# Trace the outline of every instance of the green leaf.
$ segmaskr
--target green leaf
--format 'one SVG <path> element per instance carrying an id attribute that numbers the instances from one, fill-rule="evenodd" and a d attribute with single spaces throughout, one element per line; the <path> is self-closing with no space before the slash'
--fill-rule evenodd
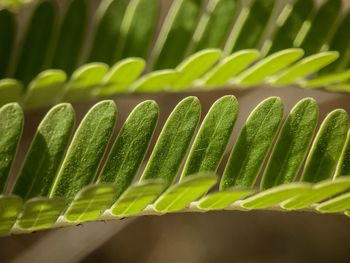
<path id="1" fill-rule="evenodd" d="M 1 236 L 9 234 L 16 221 L 17 218 L 21 210 L 22 206 L 22 199 L 16 196 L 0 196 L 0 234 Z"/>
<path id="2" fill-rule="evenodd" d="M 126 190 L 112 207 L 111 209 L 111 213 L 113 216 L 124 217 L 132 216 L 138 214 L 148 206 L 146 205 L 152 204 L 164 190 L 166 186 L 164 182 L 156 180 L 157 181 L 151 180 L 145 180 L 135 185 L 130 187 Z"/>
<path id="3" fill-rule="evenodd" d="M 74 110 L 70 104 L 63 103 L 56 106 L 50 110 L 40 124 L 29 149 L 22 167 L 13 190 L 13 194 L 20 196 L 25 200 L 35 197 L 43 196 L 44 197 L 48 196 L 51 187 L 54 181 L 70 139 L 74 128 L 75 118 Z"/>
<path id="4" fill-rule="evenodd" d="M 302 163 L 305 158 L 317 125 L 319 111 L 316 102 L 310 98 L 306 98 L 297 103 L 297 104 L 291 111 L 286 121 L 276 142 L 269 161 L 262 177 L 261 188 L 264 190 L 282 184 L 286 184 L 292 182 L 297 175 Z"/>
<path id="5" fill-rule="evenodd" d="M 336 60 L 339 56 L 338 52 L 324 52 L 318 54 L 307 57 L 300 61 L 283 72 L 277 76 L 271 79 L 271 83 L 277 85 L 283 85 L 290 84 L 318 71 L 331 63 Z"/>
<path id="6" fill-rule="evenodd" d="M 342 82 L 350 79 L 350 70 L 345 70 L 347 71 L 337 73 L 333 73 L 317 77 L 313 79 L 304 81 L 302 85 L 305 87 L 309 88 L 318 87 L 322 87 L 327 86 L 333 84 L 340 83 Z"/>
<path id="7" fill-rule="evenodd" d="M 145 67 L 145 60 L 138 58 L 128 58 L 121 61 L 115 64 L 105 76 L 102 81 L 101 85 L 101 89 L 99 91 L 99 95 L 104 96 L 109 96 L 118 93 L 122 92 L 126 92 L 128 87 L 140 76 L 143 71 Z"/>
<path id="8" fill-rule="evenodd" d="M 350 189 L 350 177 L 341 177 L 343 178 L 338 178 L 334 180 L 326 180 L 313 185 L 311 190 L 296 196 L 285 202 L 281 205 L 283 209 L 292 210 L 302 209 L 311 205 L 327 199 L 338 194 Z"/>
<path id="9" fill-rule="evenodd" d="M 243 50 L 234 53 L 231 55 L 225 58 L 216 66 L 205 75 L 202 79 L 202 85 L 210 87 L 218 86 L 222 86 L 226 84 L 229 80 L 235 76 L 240 73 L 253 63 L 260 55 L 259 51 L 255 50 Z"/>
<path id="10" fill-rule="evenodd" d="M 19 105 L 16 103 L 12 103 L 4 106 L 0 108 L 0 193 L 4 192 L 5 188 L 12 164 L 16 154 L 20 139 L 22 134 L 24 117 L 23 112 Z"/>
<path id="11" fill-rule="evenodd" d="M 337 166 L 336 170 L 335 175 L 336 178 L 342 176 L 346 176 L 350 175 L 350 131 L 348 131 L 347 137 L 341 154 Z"/>
<path id="12" fill-rule="evenodd" d="M 12 102 L 21 102 L 21 98 L 23 89 L 23 87 L 20 82 L 17 81 L 13 79 L 3 79 L 1 80 L 0 81 L 0 106 L 2 106 L 5 104 Z"/>
<path id="13" fill-rule="evenodd" d="M 103 0 L 99 7 L 96 20 L 97 20 L 96 30 L 88 57 L 88 62 L 103 62 L 109 65 L 115 64 L 114 56 L 115 52 L 116 52 L 117 44 L 120 39 L 120 32 L 122 23 L 127 6 L 129 2 L 128 0 Z"/>
<path id="14" fill-rule="evenodd" d="M 115 193 L 117 189 L 116 185 L 108 184 L 99 184 L 95 185 L 91 185 L 81 190 L 76 196 L 65 212 L 64 217 L 67 220 L 71 222 L 81 222 L 92 221 L 96 219 L 108 208 L 112 205 L 115 200 Z"/>
<path id="15" fill-rule="evenodd" d="M 160 179 L 164 180 L 167 186 L 171 185 L 179 171 L 181 165 L 188 150 L 196 128 L 200 118 L 201 108 L 199 100 L 195 97 L 187 97 L 178 104 L 173 111 L 166 122 L 154 148 L 141 179 L 141 180 L 150 179 Z"/>
<path id="16" fill-rule="evenodd" d="M 131 113 L 121 129 L 116 139 L 98 180 L 99 183 L 114 183 L 118 186 L 115 192 L 116 199 L 130 186 L 138 171 L 143 161 L 151 140 L 155 128 L 157 123 L 159 112 L 159 106 L 153 101 L 145 101 L 137 106 Z"/>
<path id="17" fill-rule="evenodd" d="M 340 18 L 338 17 L 337 25 L 337 29 L 333 29 L 334 32 L 329 44 L 329 50 L 333 50 L 339 52 L 339 59 L 330 65 L 325 68 L 321 73 L 330 73 L 339 71 L 347 66 L 348 62 L 348 53 L 350 49 L 350 34 L 348 34 L 348 30 L 350 27 L 350 10 L 347 10 Z"/>
<path id="18" fill-rule="evenodd" d="M 112 101 L 102 101 L 90 109 L 80 124 L 69 147 L 65 158 L 56 178 L 55 182 L 51 190 L 50 197 L 65 197 L 68 204 L 80 190 L 85 186 L 89 184 L 93 181 L 106 149 L 108 143 L 113 132 L 117 116 L 117 109 L 115 103 Z"/>
<path id="19" fill-rule="evenodd" d="M 225 190 L 232 187 L 239 187 L 248 188 L 253 186 L 261 169 L 266 156 L 276 134 L 283 116 L 283 105 L 280 98 L 276 97 L 270 97 L 259 104 L 248 118 L 240 133 L 232 151 L 226 166 L 221 180 L 220 187 L 221 190 Z"/>
<path id="20" fill-rule="evenodd" d="M 179 211 L 183 209 L 187 206 L 193 201 L 196 200 L 209 191 L 210 188 L 216 184 L 217 180 L 215 173 L 205 172 L 200 173 L 191 175 L 183 180 L 177 184 L 167 189 L 157 200 L 154 205 L 154 209 L 158 212 L 162 213 L 166 213 Z"/>
<path id="21" fill-rule="evenodd" d="M 36 7 L 29 23 L 27 27 L 20 47 L 16 70 L 15 71 L 15 77 L 20 80 L 26 85 L 42 70 L 47 56 L 51 38 L 53 37 L 54 28 L 57 12 L 57 10 L 54 2 L 49 0 L 43 0 Z"/>
<path id="22" fill-rule="evenodd" d="M 303 50 L 294 48 L 293 49 L 289 49 L 278 52 L 267 57 L 263 59 L 242 73 L 235 79 L 235 83 L 236 83 L 242 86 L 250 86 L 259 84 L 265 80 L 265 79 L 287 67 L 302 57 L 304 53 Z"/>
<path id="23" fill-rule="evenodd" d="M 62 98 L 64 93 L 64 85 L 66 81 L 67 77 L 63 71 L 59 70 L 47 70 L 42 72 L 34 79 L 30 83 L 24 99 L 25 108 L 30 109 L 42 107 L 52 105 L 59 102 Z"/>
<path id="24" fill-rule="evenodd" d="M 194 38 L 194 43 L 191 49 L 196 52 L 202 50 L 206 48 L 223 48 L 226 40 L 232 28 L 233 17 L 237 12 L 239 8 L 239 2 L 236 0 L 210 0 L 208 4 L 205 12 L 202 16 L 200 21 L 197 27 L 196 34 L 198 31 L 198 37 L 195 33 Z"/>
<path id="25" fill-rule="evenodd" d="M 180 75 L 172 85 L 172 89 L 177 90 L 182 90 L 187 88 L 191 86 L 195 80 L 199 78 L 204 74 L 219 60 L 221 55 L 221 51 L 217 49 L 207 49 L 198 52 L 185 60 L 177 67 L 176 66 L 176 71 L 180 72 Z"/>
<path id="26" fill-rule="evenodd" d="M 240 50 L 253 48 L 257 48 L 265 31 L 269 21 L 275 5 L 276 1 L 274 0 L 265 0 L 263 1 L 259 0 L 255 0 L 249 9 L 249 13 L 241 29 L 233 47 L 231 50 L 231 52 Z"/>
<path id="27" fill-rule="evenodd" d="M 51 68 L 60 69 L 64 70 L 67 74 L 71 74 L 77 65 L 80 56 L 82 51 L 87 27 L 88 23 L 88 7 L 87 0 L 72 0 L 69 5 L 65 13 L 58 32 L 57 38 L 54 45 L 54 52 L 52 61 Z"/>
<path id="28" fill-rule="evenodd" d="M 64 199 L 60 198 L 35 198 L 26 202 L 24 206 L 23 211 L 16 223 L 16 226 L 23 230 L 30 231 L 30 232 L 38 230 L 45 229 L 52 227 L 55 223 L 62 212 L 65 204 Z"/>
<path id="29" fill-rule="evenodd" d="M 173 84 L 180 76 L 180 72 L 179 72 L 175 70 L 160 70 L 158 71 L 154 71 L 145 75 L 138 80 L 133 84 L 130 86 L 130 90 L 136 92 L 158 92 L 169 89 Z"/>
<path id="30" fill-rule="evenodd" d="M 350 209 L 350 193 L 345 193 L 347 194 L 344 194 L 324 202 L 320 204 L 316 207 L 316 210 L 322 213 L 334 213 L 343 212 Z"/>
<path id="31" fill-rule="evenodd" d="M 294 183 L 290 184 L 277 186 L 261 192 L 257 194 L 242 201 L 241 206 L 246 209 L 264 209 L 280 203 L 293 197 L 297 195 L 302 194 L 305 192 L 310 191 L 312 185 L 305 183 Z"/>
<path id="32" fill-rule="evenodd" d="M 216 192 L 207 195 L 202 198 L 198 201 L 198 208 L 208 211 L 213 210 L 220 210 L 224 209 L 236 201 L 246 197 L 254 193 L 255 192 L 251 190 L 229 189 L 228 190 Z"/>
<path id="33" fill-rule="evenodd" d="M 157 28 L 157 24 L 160 14 L 160 0 L 131 0 L 126 11 L 122 25 L 121 34 L 121 38 L 119 41 L 119 45 L 116 53 L 115 60 L 122 58 L 126 58 L 135 56 L 147 59 L 146 58 L 150 50 L 151 44 Z"/>
<path id="34" fill-rule="evenodd" d="M 276 29 L 271 40 L 271 46 L 269 50 L 269 54 L 288 48 L 295 46 L 298 35 L 303 29 L 303 25 L 307 20 L 310 16 L 315 6 L 314 0 L 297 0 L 292 4 L 285 6 L 285 10 L 290 10 L 289 15 L 283 19 L 283 23 L 279 24 Z M 281 13 L 284 15 L 284 12 Z"/>
<path id="35" fill-rule="evenodd" d="M 8 69 L 10 62 L 11 55 L 13 50 L 15 41 L 16 33 L 16 26 L 15 17 L 13 13 L 5 9 L 1 10 L 0 11 L 0 40 L 1 38 L 0 45 L 0 79 L 5 77 L 7 74 L 9 69 Z"/>
<path id="36" fill-rule="evenodd" d="M 184 59 L 188 47 L 200 18 L 202 7 L 206 1 L 202 0 L 174 0 L 164 22 L 155 45 L 154 50 L 155 57 L 153 65 L 153 69 L 162 69 L 175 67 L 178 64 Z"/>
<path id="37" fill-rule="evenodd" d="M 342 149 L 344 145 L 349 127 L 349 121 L 347 113 L 343 110 L 339 109 L 330 113 L 323 122 L 314 141 L 306 161 L 305 167 L 302 176 L 301 181 L 315 183 L 327 179 L 333 176 L 338 161 L 341 154 Z"/>
<path id="38" fill-rule="evenodd" d="M 342 7 L 342 0 L 327 0 L 318 8 L 317 12 L 313 18 L 310 22 L 310 28 L 303 41 L 300 47 L 304 50 L 306 55 L 314 54 L 320 51 L 322 47 L 327 41 L 330 35 L 335 28 L 334 28 L 341 13 Z"/>
<path id="39" fill-rule="evenodd" d="M 101 82 L 105 76 L 108 70 L 108 66 L 103 63 L 92 63 L 79 67 L 73 74 L 70 80 L 66 85 L 65 90 L 66 88 L 66 93 L 63 100 L 70 101 L 81 101 L 88 100 L 96 96 L 101 86 Z"/>
<path id="40" fill-rule="evenodd" d="M 346 82 L 345 83 L 337 84 L 328 86 L 325 88 L 327 91 L 336 92 L 350 92 L 350 84 Z"/>
<path id="41" fill-rule="evenodd" d="M 239 112 L 239 105 L 235 97 L 230 95 L 221 98 L 214 103 L 204 119 L 195 139 L 186 163 L 180 180 L 181 180 L 188 176 L 201 172 L 216 172 L 221 161 L 229 140 Z"/>

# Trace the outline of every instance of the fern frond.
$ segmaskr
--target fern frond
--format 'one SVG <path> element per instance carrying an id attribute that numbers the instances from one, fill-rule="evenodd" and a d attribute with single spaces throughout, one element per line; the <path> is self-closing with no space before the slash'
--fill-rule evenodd
<path id="1" fill-rule="evenodd" d="M 350 10 L 343 12 L 341 0 L 327 0 L 320 5 L 314 0 L 294 0 L 279 11 L 278 0 L 254 1 L 249 6 L 238 0 L 179 0 L 173 1 L 163 21 L 160 15 L 162 4 L 160 0 L 149 1 L 145 0 L 103 0 L 97 10 L 95 20 L 90 13 L 90 0 L 72 0 L 61 15 L 54 0 L 44 0 L 32 5 L 33 11 L 25 25 L 24 33 L 17 32 L 18 24 L 17 15 L 7 10 L 0 10 L 0 88 L 0 105 L 12 102 L 18 102 L 27 109 L 53 105 L 59 102 L 69 102 L 82 101 L 126 93 L 194 90 L 198 91 L 223 87 L 251 87 L 263 84 L 274 86 L 295 85 L 300 87 L 326 88 L 330 91 L 350 91 L 348 74 L 350 42 L 348 31 L 350 20 Z M 91 23 L 93 30 L 86 30 Z"/>
<path id="2" fill-rule="evenodd" d="M 68 103 L 59 104 L 50 110 L 39 125 L 13 189 L 5 188 L 21 135 L 24 120 L 21 108 L 15 103 L 5 105 L 0 110 L 0 184 L 2 193 L 12 193 L 0 196 L 0 234 L 22 233 L 98 220 L 116 219 L 124 217 L 177 212 L 202 212 L 214 210 L 237 210 L 269 209 L 283 211 L 297 210 L 327 213 L 344 213 L 348 216 L 350 210 L 349 195 L 350 186 L 349 167 L 350 139 L 348 114 L 343 110 L 339 109 L 333 111 L 325 118 L 313 139 L 318 120 L 318 106 L 313 99 L 307 98 L 299 101 L 283 121 L 283 102 L 277 97 L 271 97 L 261 102 L 252 112 L 243 126 L 232 148 L 226 150 L 239 113 L 239 104 L 233 95 L 221 97 L 214 103 L 197 129 L 201 113 L 200 101 L 194 97 L 185 98 L 176 106 L 164 125 L 153 150 L 149 148 L 160 110 L 154 101 L 146 101 L 140 104 L 132 111 L 120 130 L 114 142 L 110 142 L 117 117 L 116 105 L 111 101 L 103 101 L 92 107 L 70 140 L 74 126 L 74 111 Z M 225 152 L 231 152 L 220 181 L 216 174 Z M 148 150 L 151 155 L 139 180 L 136 176 Z M 218 183 L 219 189 L 212 187 Z M 268 164 L 263 168 L 266 159 Z M 299 171 L 303 175 L 298 178 Z M 111 148 L 106 146 L 113 143 Z"/>

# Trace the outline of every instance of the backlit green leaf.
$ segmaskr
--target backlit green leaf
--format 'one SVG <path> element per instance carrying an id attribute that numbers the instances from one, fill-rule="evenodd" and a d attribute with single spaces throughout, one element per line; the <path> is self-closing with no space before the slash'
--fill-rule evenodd
<path id="1" fill-rule="evenodd" d="M 146 208 L 148 205 L 153 203 L 164 190 L 166 186 L 162 181 L 155 180 L 145 180 L 136 185 L 132 186 L 125 191 L 117 201 L 111 208 L 111 214 L 120 217 L 124 217 L 136 215 Z"/>
<path id="2" fill-rule="evenodd" d="M 219 59 L 221 55 L 221 51 L 217 49 L 206 49 L 195 54 L 191 56 L 182 62 L 176 69 L 176 71 L 180 72 L 179 79 L 178 77 L 172 86 L 172 89 L 178 90 L 181 89 L 185 89 L 191 86 L 195 80 L 199 78 L 211 68 Z"/>
<path id="3" fill-rule="evenodd" d="M 23 87 L 21 83 L 13 79 L 4 79 L 0 80 L 0 106 L 1 106 L 7 103 L 14 102 L 21 102 L 21 97 L 23 89 Z"/>
<path id="4" fill-rule="evenodd" d="M 15 223 L 18 216 L 21 210 L 22 206 L 22 201 L 19 197 L 13 196 L 0 196 L 0 235 L 4 235 L 9 234 L 11 229 Z"/>
<path id="5" fill-rule="evenodd" d="M 282 206 L 284 209 L 291 210 L 302 209 L 311 205 L 327 199 L 338 194 L 350 189 L 350 177 L 342 177 L 335 180 L 326 180 L 313 185 L 311 190 L 301 194 L 295 196 L 283 203 Z"/>
<path id="6" fill-rule="evenodd" d="M 340 83 L 349 79 L 350 79 L 350 70 L 345 70 L 347 71 L 336 73 L 334 73 L 317 77 L 313 79 L 305 81 L 303 84 L 303 86 L 310 88 L 317 87 L 321 87 L 333 84 Z"/>
<path id="7" fill-rule="evenodd" d="M 213 210 L 219 210 L 224 209 L 230 205 L 231 204 L 238 200 L 246 197 L 254 193 L 252 190 L 228 189 L 228 190 L 216 192 L 209 194 L 205 196 L 201 199 L 199 201 L 198 208 L 208 211 Z"/>
<path id="8" fill-rule="evenodd" d="M 267 78 L 276 73 L 287 67 L 302 57 L 304 53 L 302 49 L 288 49 L 276 53 L 269 56 L 263 59 L 242 73 L 236 78 L 234 82 L 240 85 L 244 86 L 248 86 L 260 84 Z"/>
<path id="9" fill-rule="evenodd" d="M 29 231 L 33 231 L 50 228 L 55 223 L 62 212 L 64 208 L 64 203 L 65 205 L 64 199 L 58 198 L 37 198 L 27 201 L 24 205 L 23 212 L 17 221 L 16 226 L 24 230 Z"/>
<path id="10" fill-rule="evenodd" d="M 243 50 L 234 53 L 231 55 L 225 58 L 216 66 L 205 75 L 202 79 L 202 85 L 210 87 L 217 86 L 222 86 L 226 84 L 232 78 L 243 71 L 249 66 L 259 57 L 260 53 L 256 50 Z"/>
<path id="11" fill-rule="evenodd" d="M 291 183 L 293 184 L 283 185 L 277 186 L 264 191 L 257 194 L 242 201 L 241 206 L 247 209 L 262 209 L 267 208 L 280 203 L 296 195 L 302 194 L 311 190 L 311 185 L 306 183 Z"/>
<path id="12" fill-rule="evenodd" d="M 340 55 L 336 52 L 324 52 L 318 54 L 307 57 L 302 60 L 298 62 L 294 65 L 287 69 L 279 75 L 271 79 L 271 83 L 278 85 L 283 85 L 290 84 L 318 71 L 331 63 L 336 60 Z"/>
<path id="13" fill-rule="evenodd" d="M 126 91 L 129 85 L 131 85 L 141 74 L 144 69 L 145 65 L 145 60 L 138 58 L 128 58 L 121 61 L 115 64 L 105 76 L 102 81 L 101 89 L 99 91 L 99 95 L 106 96 Z"/>
<path id="14" fill-rule="evenodd" d="M 344 194 L 329 200 L 322 203 L 316 207 L 316 210 L 322 213 L 336 213 L 345 211 L 350 209 L 350 193 L 345 193 L 347 194 Z"/>
<path id="15" fill-rule="evenodd" d="M 145 75 L 138 80 L 133 84 L 130 86 L 130 90 L 137 92 L 158 92 L 169 89 L 173 84 L 180 76 L 181 73 L 175 70 L 160 70 L 158 71 L 154 71 L 150 73 Z"/>
<path id="16" fill-rule="evenodd" d="M 157 200 L 154 205 L 155 210 L 162 213 L 166 213 L 179 211 L 183 209 L 193 201 L 197 199 L 207 192 L 210 188 L 216 184 L 217 180 L 215 173 L 202 172 L 202 173 L 194 174 L 184 179 L 179 183 L 167 189 Z"/>
<path id="17" fill-rule="evenodd" d="M 67 77 L 63 71 L 59 70 L 47 70 L 40 73 L 35 79 L 30 82 L 28 89 L 25 96 L 24 103 L 25 107 L 30 109 L 33 108 L 37 108 L 52 105 L 59 102 L 62 98 L 64 93 L 64 85 L 66 81 Z"/>
<path id="18" fill-rule="evenodd" d="M 111 184 L 98 184 L 89 186 L 81 190 L 76 196 L 68 208 L 64 215 L 65 219 L 71 222 L 82 222 L 91 221 L 96 219 L 108 208 L 112 205 L 116 198 L 115 194 L 117 187 Z"/>

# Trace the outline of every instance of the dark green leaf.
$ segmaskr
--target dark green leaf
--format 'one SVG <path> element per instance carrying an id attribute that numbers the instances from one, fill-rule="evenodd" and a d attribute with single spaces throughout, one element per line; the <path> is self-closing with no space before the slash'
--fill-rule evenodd
<path id="1" fill-rule="evenodd" d="M 75 116 L 72 106 L 64 103 L 56 106 L 50 110 L 40 124 L 29 149 L 13 190 L 13 194 L 20 196 L 25 200 L 27 200 L 33 197 L 47 197 L 63 158 L 74 128 Z"/>
<path id="2" fill-rule="evenodd" d="M 69 147 L 65 158 L 57 176 L 51 191 L 51 197 L 65 197 L 67 202 L 70 202 L 81 189 L 93 181 L 111 136 L 113 132 L 117 116 L 117 111 L 115 103 L 112 101 L 102 101 L 90 109 L 80 124 Z"/>
<path id="3" fill-rule="evenodd" d="M 279 97 L 271 97 L 260 103 L 250 115 L 241 131 L 227 163 L 220 185 L 220 190 L 225 190 L 232 187 L 239 187 L 248 188 L 253 186 L 260 171 L 268 151 L 278 130 L 283 114 L 283 105 Z"/>
<path id="4" fill-rule="evenodd" d="M 22 110 L 17 103 L 12 103 L 4 106 L 0 109 L 0 193 L 3 193 L 8 179 L 12 163 L 15 157 L 16 152 L 18 147 L 22 132 L 23 128 L 23 118 L 24 118 Z"/>
<path id="5" fill-rule="evenodd" d="M 0 11 L 0 40 L 1 38 L 0 45 L 0 79 L 5 77 L 8 74 L 11 54 L 14 47 L 15 41 L 16 32 L 15 17 L 13 13 L 5 9 L 1 10 Z"/>
<path id="6" fill-rule="evenodd" d="M 0 196 L 0 236 L 4 235 L 9 234 L 16 221 L 17 218 L 21 210 L 22 206 L 22 199 L 18 197 L 14 196 Z"/>

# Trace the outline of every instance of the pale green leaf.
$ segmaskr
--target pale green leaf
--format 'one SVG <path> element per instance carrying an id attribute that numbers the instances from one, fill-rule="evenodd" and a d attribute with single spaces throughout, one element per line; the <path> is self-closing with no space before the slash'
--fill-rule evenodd
<path id="1" fill-rule="evenodd" d="M 263 59 L 242 73 L 236 78 L 234 82 L 240 85 L 245 86 L 249 86 L 261 84 L 265 79 L 277 73 L 290 65 L 301 58 L 304 53 L 302 49 L 296 49 L 292 48 L 294 49 L 289 49 L 278 52 L 267 57 Z"/>
<path id="2" fill-rule="evenodd" d="M 47 70 L 42 72 L 34 79 L 30 83 L 24 99 L 24 106 L 29 109 L 42 107 L 52 105 L 61 101 L 64 93 L 64 85 L 67 79 L 66 75 L 63 71 L 59 70 Z"/>
<path id="3" fill-rule="evenodd" d="M 173 84 L 180 76 L 180 72 L 179 72 L 175 70 L 160 70 L 158 71 L 154 71 L 145 75 L 138 80 L 133 84 L 130 86 L 130 90 L 136 92 L 158 92 L 169 89 Z"/>
<path id="4" fill-rule="evenodd" d="M 338 52 L 334 52 L 330 51 L 331 52 L 325 52 L 310 56 L 305 58 L 278 75 L 278 76 L 271 78 L 270 82 L 275 85 L 283 85 L 290 84 L 318 71 L 331 63 L 336 60 L 339 56 Z"/>
<path id="5" fill-rule="evenodd" d="M 343 212 L 350 209 L 350 193 L 345 193 L 347 194 L 344 194 L 324 202 L 320 204 L 316 207 L 316 210 L 322 213 L 336 213 Z"/>
<path id="6" fill-rule="evenodd" d="M 193 82 L 204 74 L 219 60 L 221 55 L 221 51 L 217 49 L 207 49 L 198 52 L 185 60 L 177 67 L 176 66 L 176 71 L 180 72 L 179 78 L 173 83 L 172 88 L 174 90 L 182 90 L 192 86 Z"/>
<path id="7" fill-rule="evenodd" d="M 127 58 L 115 64 L 105 76 L 102 81 L 101 85 L 101 89 L 98 90 L 100 96 L 109 96 L 117 93 L 126 92 L 128 87 L 140 76 L 143 71 L 145 67 L 145 60 L 138 58 Z"/>
<path id="8" fill-rule="evenodd" d="M 108 66 L 103 63 L 91 63 L 80 67 L 74 72 L 69 81 L 65 87 L 66 94 L 65 92 L 64 100 L 69 101 L 81 101 L 88 100 L 94 97 L 99 91 L 98 89 L 101 87 L 101 82 L 105 76 L 108 70 Z"/>
<path id="9" fill-rule="evenodd" d="M 235 76 L 240 73 L 253 63 L 260 55 L 259 51 L 255 50 L 244 50 L 233 53 L 229 56 L 225 58 L 216 66 L 211 70 L 202 78 L 201 83 L 202 85 L 207 87 L 222 86 L 226 84 L 229 80 Z"/>
<path id="10" fill-rule="evenodd" d="M 328 75 L 319 76 L 313 79 L 302 82 L 302 85 L 307 88 L 320 87 L 326 86 L 342 82 L 350 79 L 350 70 L 346 70 L 346 71 L 336 73 L 326 74 Z"/>

